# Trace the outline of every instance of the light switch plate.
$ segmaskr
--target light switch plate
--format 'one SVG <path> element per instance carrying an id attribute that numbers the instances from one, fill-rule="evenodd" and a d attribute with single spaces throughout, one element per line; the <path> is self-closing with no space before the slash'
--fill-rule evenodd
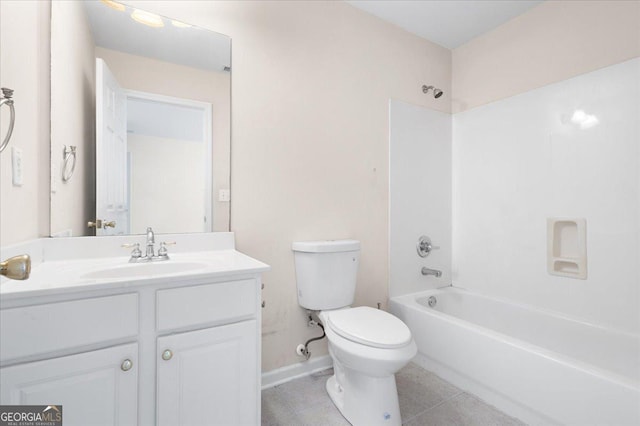
<path id="1" fill-rule="evenodd" d="M 52 164 L 51 167 L 51 176 L 50 178 L 51 186 L 50 190 L 52 194 L 57 192 L 58 182 L 58 167 L 56 164 Z"/>
<path id="2" fill-rule="evenodd" d="M 23 186 L 23 154 L 22 150 L 16 147 L 12 147 L 12 181 L 14 186 Z"/>
<path id="3" fill-rule="evenodd" d="M 219 190 L 219 194 L 218 201 L 221 202 L 229 202 L 230 200 L 230 190 L 228 189 L 221 189 Z"/>

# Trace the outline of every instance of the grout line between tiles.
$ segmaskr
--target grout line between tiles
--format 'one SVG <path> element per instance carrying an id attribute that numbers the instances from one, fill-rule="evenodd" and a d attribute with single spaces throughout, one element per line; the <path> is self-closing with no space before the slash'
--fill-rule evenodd
<path id="1" fill-rule="evenodd" d="M 459 392 L 455 394 L 448 398 L 446 399 L 449 400 L 450 400 L 459 396 L 465 393 L 465 391 L 461 390 Z"/>
<path id="2" fill-rule="evenodd" d="M 456 394 L 448 398 L 445 398 L 441 401 L 435 405 L 431 407 L 425 409 L 421 414 L 423 414 L 440 406 L 451 400 L 456 397 L 464 393 L 464 391 L 461 391 Z"/>
<path id="3" fill-rule="evenodd" d="M 460 391 L 447 398 L 443 398 L 443 400 L 434 405 L 419 412 L 410 417 L 405 419 L 403 418 L 402 424 L 405 424 L 416 418 L 429 411 L 455 398 L 460 395 L 465 393 L 464 391 L 460 390 Z"/>

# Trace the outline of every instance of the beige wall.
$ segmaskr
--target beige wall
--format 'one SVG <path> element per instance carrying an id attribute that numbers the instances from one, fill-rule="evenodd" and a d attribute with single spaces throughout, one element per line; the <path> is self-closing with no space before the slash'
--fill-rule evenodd
<path id="1" fill-rule="evenodd" d="M 296 345 L 317 333 L 305 326 L 304 312 L 297 306 L 291 242 L 296 240 L 355 237 L 364 242 L 356 304 L 386 303 L 388 266 L 388 99 L 395 98 L 448 112 L 451 74 L 450 52 L 341 2 L 179 2 L 144 1 L 139 6 L 230 35 L 233 39 L 233 114 L 234 152 L 232 168 L 233 192 L 232 229 L 236 232 L 238 248 L 273 265 L 273 271 L 265 275 L 264 346 L 264 370 L 268 370 L 300 361 L 293 353 Z M 2 155 L 2 245 L 49 234 L 49 113 L 48 96 L 41 100 L 33 90 L 45 83 L 37 74 L 48 69 L 48 52 L 43 57 L 42 48 L 48 48 L 48 35 L 39 31 L 48 27 L 48 19 L 41 21 L 36 10 L 47 2 L 2 2 L 2 31 L 11 30 L 14 49 L 3 48 L 3 86 L 10 51 L 15 56 L 34 55 L 31 61 L 15 62 L 15 73 L 28 87 L 10 81 L 23 95 L 23 109 L 29 102 L 34 110 L 25 116 L 43 120 L 36 125 L 23 126 L 19 132 L 33 133 L 16 137 L 25 143 L 27 174 L 24 187 L 16 190 L 10 186 L 9 156 Z M 138 85 L 129 84 L 123 76 L 123 86 L 145 91 L 153 91 L 144 84 L 172 88 L 158 75 L 137 76 Z M 422 94 L 420 88 L 425 82 L 443 88 L 446 94 L 437 101 Z M 33 27 L 46 36 L 43 47 L 31 39 Z M 213 89 L 192 83 L 190 89 L 204 96 Z M 316 356 L 327 352 L 323 343 L 313 348 Z M 24 17 L 7 13 L 8 8 L 17 8 Z M 173 97 L 179 93 L 156 91 Z"/>
<path id="2" fill-rule="evenodd" d="M 95 219 L 95 146 L 95 61 L 94 44 L 83 4 L 79 2 L 57 1 L 52 3 L 51 54 L 51 179 L 55 181 L 52 186 L 56 190 L 51 192 L 51 219 L 50 226 L 52 235 L 69 230 L 73 236 L 92 235 L 93 231 L 86 227 L 87 221 Z M 77 147 L 76 167 L 73 176 L 66 183 L 62 179 L 64 163 L 63 152 L 65 145 Z"/>
<path id="3" fill-rule="evenodd" d="M 14 89 L 16 123 L 9 146 L 0 154 L 0 245 L 6 245 L 48 234 L 49 206 L 49 59 L 50 3 L 46 1 L 0 1 L 0 86 Z M 11 147 L 17 147 L 23 151 L 24 184 L 20 187 L 13 187 L 11 175 Z M 0 138 L 4 139 L 9 123 L 9 107 L 3 106 L 1 110 Z"/>
<path id="4" fill-rule="evenodd" d="M 228 72 L 212 72 L 102 48 L 96 46 L 96 56 L 103 58 L 123 88 L 210 103 L 212 107 L 212 135 L 213 205 L 214 231 L 229 231 L 229 202 L 218 202 L 217 197 L 219 189 L 228 189 L 230 185 L 230 113 L 230 77 Z"/>
<path id="5" fill-rule="evenodd" d="M 272 270 L 264 275 L 266 307 L 263 311 L 263 367 L 265 371 L 301 361 L 295 354 L 296 345 L 318 334 L 318 330 L 307 328 L 303 310 L 297 304 L 291 243 L 296 240 L 354 238 L 363 241 L 356 304 L 375 306 L 377 301 L 386 304 L 388 272 L 388 104 L 390 97 L 448 112 L 450 108 L 450 52 L 342 2 L 295 1 L 231 2 L 141 2 L 129 3 L 232 36 L 233 49 L 232 106 L 233 153 L 232 158 L 232 230 L 236 232 L 238 249 L 271 265 Z M 442 87 L 446 94 L 437 101 L 422 94 L 421 85 L 426 83 Z M 326 353 L 326 343 L 311 344 L 314 357 Z"/>
<path id="6" fill-rule="evenodd" d="M 590 0 L 586 1 L 547 1 L 497 28 L 474 39 L 462 46 L 453 50 L 453 112 L 458 112 L 533 89 L 640 56 L 640 1 L 600 1 Z"/>

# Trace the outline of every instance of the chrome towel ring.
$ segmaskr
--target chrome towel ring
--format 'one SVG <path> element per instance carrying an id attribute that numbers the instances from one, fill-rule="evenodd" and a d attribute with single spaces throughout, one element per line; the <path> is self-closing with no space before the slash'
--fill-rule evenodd
<path id="1" fill-rule="evenodd" d="M 8 144 L 12 134 L 15 122 L 15 114 L 14 101 L 12 98 L 13 94 L 13 90 L 6 88 L 1 88 L 4 96 L 0 101 L 0 107 L 5 104 L 9 105 L 10 111 L 10 122 L 8 130 L 6 135 L 0 146 L 0 153 L 4 150 Z"/>
<path id="2" fill-rule="evenodd" d="M 75 169 L 76 163 L 76 146 L 66 146 L 65 144 L 63 154 L 64 159 L 63 168 L 62 180 L 65 182 L 69 181 L 73 175 Z"/>

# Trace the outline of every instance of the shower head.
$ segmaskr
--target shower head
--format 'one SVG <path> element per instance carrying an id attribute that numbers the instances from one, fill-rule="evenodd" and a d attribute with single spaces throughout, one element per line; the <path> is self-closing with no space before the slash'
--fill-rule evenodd
<path id="1" fill-rule="evenodd" d="M 433 91 L 434 98 L 438 99 L 439 98 L 443 95 L 443 91 L 433 86 L 429 86 L 423 85 L 422 88 L 423 93 L 428 93 L 430 89 L 431 90 Z"/>

